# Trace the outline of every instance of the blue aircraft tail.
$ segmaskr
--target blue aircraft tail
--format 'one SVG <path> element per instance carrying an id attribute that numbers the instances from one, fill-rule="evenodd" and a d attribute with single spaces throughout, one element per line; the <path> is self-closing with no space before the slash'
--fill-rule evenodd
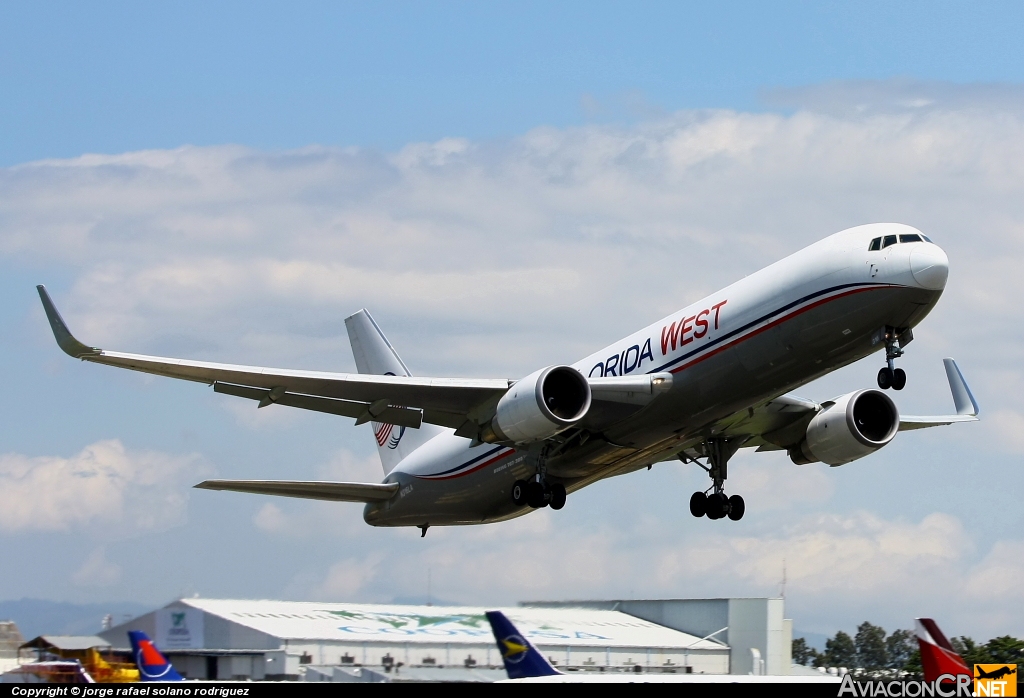
<path id="1" fill-rule="evenodd" d="M 487 611 L 486 616 L 489 621 L 509 678 L 514 679 L 556 675 L 560 674 L 529 642 L 500 611 Z"/>
<path id="2" fill-rule="evenodd" d="M 129 631 L 128 635 L 131 643 L 133 656 L 139 669 L 141 681 L 183 681 L 184 679 L 173 667 L 163 654 L 159 651 L 145 633 L 140 631 Z"/>

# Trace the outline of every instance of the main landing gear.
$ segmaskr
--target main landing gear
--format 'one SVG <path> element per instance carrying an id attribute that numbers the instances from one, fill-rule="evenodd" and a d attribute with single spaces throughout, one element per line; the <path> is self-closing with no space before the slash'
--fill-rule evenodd
<path id="1" fill-rule="evenodd" d="M 709 466 L 705 467 L 696 461 L 692 461 L 707 472 L 713 481 L 712 487 L 703 492 L 698 491 L 691 496 L 689 505 L 691 514 L 698 518 L 705 516 L 713 520 L 721 519 L 727 517 L 734 521 L 739 521 L 745 513 L 745 504 L 743 498 L 738 495 L 727 496 L 724 491 L 724 482 L 727 477 L 727 462 L 740 446 L 740 441 L 723 439 L 710 439 L 704 444 Z"/>
<path id="2" fill-rule="evenodd" d="M 512 493 L 513 502 L 518 506 L 528 505 L 532 508 L 541 508 L 548 506 L 556 510 L 563 508 L 566 502 L 567 493 L 564 486 L 559 483 L 548 483 L 546 476 L 545 458 L 546 454 L 542 454 L 539 460 L 538 471 L 536 475 L 528 481 L 518 480 L 513 484 Z"/>
<path id="3" fill-rule="evenodd" d="M 527 505 L 533 508 L 542 508 L 549 505 L 552 509 L 559 510 L 565 506 L 567 494 L 564 486 L 559 483 L 550 484 L 536 479 L 528 481 L 518 480 L 513 484 L 512 497 L 514 503 L 519 506 Z"/>
<path id="4" fill-rule="evenodd" d="M 913 338 L 909 329 L 898 335 L 896 327 L 885 327 L 886 357 L 887 366 L 880 369 L 877 378 L 877 385 L 883 390 L 891 388 L 895 390 L 901 390 L 905 387 L 907 379 L 905 371 L 894 367 L 894 360 L 905 353 L 904 346 Z"/>

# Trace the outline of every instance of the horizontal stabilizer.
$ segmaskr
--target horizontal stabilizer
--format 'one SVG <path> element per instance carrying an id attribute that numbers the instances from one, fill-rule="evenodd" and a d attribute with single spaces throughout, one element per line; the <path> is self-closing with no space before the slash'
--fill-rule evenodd
<path id="1" fill-rule="evenodd" d="M 979 421 L 980 408 L 956 363 L 952 358 L 947 358 L 943 361 L 956 411 L 955 415 L 922 416 L 900 415 L 899 431 L 904 431 L 946 425 L 955 423 Z"/>
<path id="2" fill-rule="evenodd" d="M 194 486 L 201 489 L 234 491 L 239 492 L 331 501 L 361 502 L 365 503 L 389 500 L 399 489 L 399 483 L 378 484 L 317 481 L 228 480 L 208 480 Z"/>

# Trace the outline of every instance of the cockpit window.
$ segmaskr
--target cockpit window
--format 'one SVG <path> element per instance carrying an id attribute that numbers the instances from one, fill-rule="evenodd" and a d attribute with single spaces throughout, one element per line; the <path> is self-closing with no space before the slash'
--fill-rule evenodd
<path id="1" fill-rule="evenodd" d="M 897 235 L 888 235 L 884 237 L 882 247 L 883 249 L 889 246 L 893 245 L 897 243 Z"/>
<path id="2" fill-rule="evenodd" d="M 900 243 L 921 242 L 922 240 L 921 236 L 917 234 L 902 234 L 898 237 L 900 238 Z"/>
<path id="3" fill-rule="evenodd" d="M 876 251 L 880 250 L 881 239 L 880 237 L 874 238 L 871 242 L 869 246 L 869 251 Z"/>
<path id="4" fill-rule="evenodd" d="M 927 236 L 922 234 L 921 237 L 922 237 L 924 241 L 931 243 L 932 242 L 930 238 Z"/>

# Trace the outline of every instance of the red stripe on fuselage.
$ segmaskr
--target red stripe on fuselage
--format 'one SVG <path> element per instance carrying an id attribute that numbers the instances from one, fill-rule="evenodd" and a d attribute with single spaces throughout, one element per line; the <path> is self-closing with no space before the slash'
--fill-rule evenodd
<path id="1" fill-rule="evenodd" d="M 891 288 L 893 286 L 871 286 L 873 287 L 855 289 L 833 296 L 819 300 L 774 320 L 762 327 L 717 348 L 678 367 L 669 371 L 674 374 L 714 356 L 723 351 L 778 325 L 814 308 L 834 300 L 862 292 Z"/>
<path id="2" fill-rule="evenodd" d="M 458 478 L 473 473 L 506 457 L 515 453 L 514 449 L 510 452 L 504 452 L 467 470 L 449 475 L 441 476 L 414 476 L 420 479 L 443 480 Z"/>

